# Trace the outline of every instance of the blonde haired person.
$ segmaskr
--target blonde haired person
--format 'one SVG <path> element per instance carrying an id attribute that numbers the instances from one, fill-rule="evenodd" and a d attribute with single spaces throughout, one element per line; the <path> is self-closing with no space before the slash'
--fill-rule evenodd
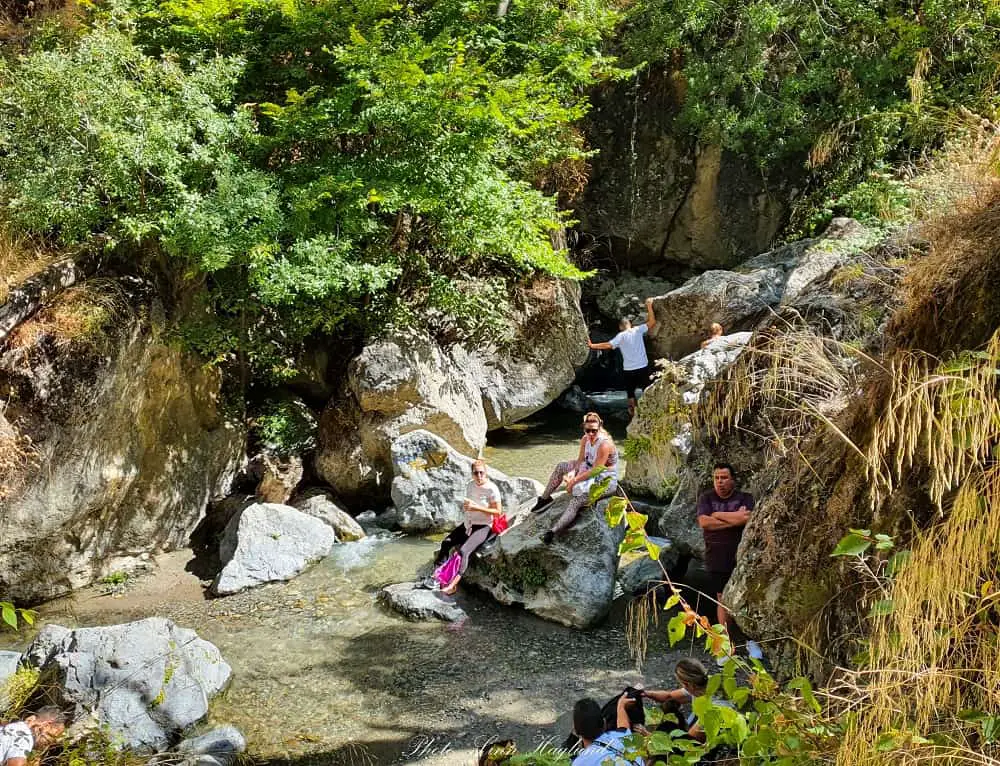
<path id="1" fill-rule="evenodd" d="M 436 565 L 442 563 L 448 556 L 451 549 L 456 546 L 460 546 L 461 561 L 457 575 L 443 591 L 447 593 L 454 593 L 462 576 L 468 567 L 470 556 L 489 538 L 494 518 L 503 514 L 499 487 L 488 478 L 486 461 L 477 458 L 471 465 L 471 475 L 462 504 L 465 515 L 465 521 L 458 526 L 443 540 L 435 560 Z"/>
<path id="2" fill-rule="evenodd" d="M 642 696 L 659 704 L 666 713 L 679 713 L 680 707 L 689 705 L 696 698 L 706 694 L 708 682 L 708 672 L 702 663 L 692 658 L 683 658 L 675 665 L 675 677 L 681 685 L 677 690 L 644 690 Z M 683 727 L 691 738 L 701 742 L 705 742 L 705 732 L 692 711 L 686 716 Z M 727 701 L 713 698 L 713 704 L 731 706 Z"/>
<path id="3" fill-rule="evenodd" d="M 561 534 L 574 524 L 580 511 L 590 504 L 590 491 L 594 483 L 610 478 L 610 483 L 598 499 L 610 497 L 617 491 L 619 454 L 613 439 L 603 427 L 603 421 L 596 412 L 587 412 L 583 420 L 584 434 L 580 441 L 579 453 L 576 460 L 560 462 L 554 469 L 546 487 L 533 508 L 533 512 L 539 512 L 550 503 L 552 494 L 565 480 L 565 489 L 571 496 L 570 502 L 563 514 L 543 537 L 545 544 L 551 543 L 555 535 Z"/>

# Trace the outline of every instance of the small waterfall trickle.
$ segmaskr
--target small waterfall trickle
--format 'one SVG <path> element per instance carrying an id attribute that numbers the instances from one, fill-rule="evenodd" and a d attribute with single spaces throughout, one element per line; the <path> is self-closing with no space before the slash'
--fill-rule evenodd
<path id="1" fill-rule="evenodd" d="M 635 229 L 635 217 L 640 197 L 637 176 L 638 161 L 637 138 L 641 78 L 642 74 L 641 70 L 636 72 L 634 83 L 633 102 L 633 112 L 631 124 L 629 146 L 630 158 L 629 181 L 629 216 L 626 251 L 626 262 L 629 262 L 632 240 Z"/>

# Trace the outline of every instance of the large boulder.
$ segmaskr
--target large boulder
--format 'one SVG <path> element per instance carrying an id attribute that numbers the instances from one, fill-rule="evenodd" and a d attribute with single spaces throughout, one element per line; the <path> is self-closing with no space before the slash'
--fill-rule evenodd
<path id="1" fill-rule="evenodd" d="M 455 602 L 438 591 L 422 587 L 418 584 L 406 582 L 389 585 L 379 591 L 378 600 L 409 619 L 424 620 L 433 618 L 448 622 L 458 622 L 464 620 L 467 615 Z"/>
<path id="2" fill-rule="evenodd" d="M 658 559 L 653 559 L 645 554 L 632 559 L 621 567 L 618 576 L 618 580 L 623 592 L 627 596 L 644 592 L 665 582 L 665 573 L 669 573 L 672 568 L 677 562 L 679 557 L 670 539 L 650 535 L 649 540 L 661 548 Z"/>
<path id="3" fill-rule="evenodd" d="M 646 313 L 645 298 L 666 294 L 677 287 L 677 283 L 656 277 L 642 276 L 627 271 L 620 274 L 602 276 L 585 284 L 586 293 L 592 296 L 602 317 L 615 325 L 625 316 L 635 322 L 644 321 Z"/>
<path id="4" fill-rule="evenodd" d="M 388 513 L 394 525 L 407 532 L 443 531 L 451 529 L 464 520 L 462 504 L 471 474 L 472 459 L 460 454 L 441 438 L 427 431 L 420 430 L 407 433 L 394 441 L 392 447 L 394 477 L 392 482 L 391 493 L 394 509 Z M 510 477 L 494 468 L 488 468 L 488 477 L 500 489 L 502 506 L 508 516 L 514 516 L 523 505 L 534 502 L 541 488 L 534 480 L 522 477 Z"/>
<path id="5" fill-rule="evenodd" d="M 66 307 L 57 298 L 14 330 L 0 354 L 0 428 L 0 593 L 28 602 L 52 598 L 97 580 L 111 571 L 133 568 L 152 554 L 185 546 L 211 499 L 225 495 L 244 460 L 245 432 L 237 420 L 229 417 L 221 399 L 222 373 L 183 349 L 166 335 L 166 319 L 150 288 L 131 279 L 93 289 L 106 290 L 115 309 L 109 316 L 105 302 L 91 306 L 82 292 Z M 87 311 L 93 326 L 70 339 L 59 337 L 59 311 Z"/>
<path id="6" fill-rule="evenodd" d="M 485 445 L 487 430 L 506 426 L 545 407 L 573 382 L 576 370 L 587 359 L 587 330 L 579 306 L 579 286 L 566 281 L 538 281 L 512 298 L 509 337 L 497 346 L 442 345 L 424 332 L 391 330 L 373 341 L 349 364 L 346 384 L 322 414 L 315 465 L 319 477 L 332 486 L 345 502 L 358 504 L 387 500 L 392 476 L 391 444 L 399 436 L 418 429 L 430 430 L 464 453 L 475 454 Z"/>
<path id="7" fill-rule="evenodd" d="M 93 713 L 124 746 L 141 751 L 161 751 L 175 743 L 181 732 L 206 716 L 210 700 L 227 686 L 232 671 L 215 646 L 169 620 L 155 617 L 119 625 L 71 630 L 57 625 L 46 625 L 28 648 L 25 657 L 29 664 L 40 669 L 57 704 L 75 706 L 77 716 Z"/>
<path id="8" fill-rule="evenodd" d="M 655 65 L 633 78 L 607 83 L 593 91 L 593 106 L 584 123 L 588 145 L 598 149 L 584 194 L 575 208 L 585 249 L 604 249 L 619 266 L 649 273 L 655 270 L 727 268 L 767 248 L 783 225 L 797 186 L 798 168 L 789 167 L 763 177 L 755 165 L 737 153 L 696 142 L 675 124 L 687 88 L 683 73 Z"/>
<path id="9" fill-rule="evenodd" d="M 561 495 L 543 512 L 530 515 L 512 527 L 478 558 L 474 558 L 462 581 L 487 592 L 502 604 L 519 605 L 541 617 L 570 627 L 585 628 L 593 626 L 606 616 L 614 598 L 618 561 L 618 548 L 623 532 L 608 527 L 603 515 L 608 501 L 603 501 L 595 508 L 582 511 L 574 526 L 548 546 L 540 539 L 565 509 L 570 497 Z"/>
<path id="10" fill-rule="evenodd" d="M 363 539 L 366 535 L 361 525 L 345 510 L 338 505 L 331 494 L 320 488 L 313 488 L 299 495 L 293 503 L 293 507 L 328 524 L 334 531 L 339 542 L 349 542 Z"/>
<path id="11" fill-rule="evenodd" d="M 649 336 L 649 349 L 652 357 L 676 359 L 697 350 L 702 340 L 709 336 L 711 323 L 717 322 L 727 330 L 751 327 L 772 307 L 780 302 L 785 273 L 780 268 L 768 267 L 745 273 L 715 270 L 704 272 L 674 291 L 654 299 L 654 312 L 657 318 L 657 327 Z"/>
<path id="12" fill-rule="evenodd" d="M 219 555 L 224 566 L 210 588 L 216 595 L 226 595 L 269 582 L 288 580 L 298 575 L 314 562 L 328 555 L 336 541 L 333 529 L 321 520 L 290 507 L 276 504 L 258 503 L 241 510 L 228 522 L 220 542 Z"/>
<path id="13" fill-rule="evenodd" d="M 659 376 L 639 400 L 635 416 L 628 426 L 629 458 L 622 484 L 631 492 L 669 502 L 681 490 L 679 473 L 692 447 L 691 409 L 700 399 L 707 384 L 720 379 L 738 357 L 751 337 L 751 333 L 743 332 L 717 338 L 713 342 L 676 362 L 663 365 Z M 675 509 L 672 502 L 670 509 L 661 515 L 670 518 L 659 528 L 683 550 L 691 536 L 687 528 L 687 511 Z"/>
<path id="14" fill-rule="evenodd" d="M 808 287 L 828 278 L 863 248 L 872 244 L 878 235 L 852 219 L 837 218 L 820 237 L 787 244 L 747 260 L 733 271 L 717 270 L 707 271 L 690 280 L 680 287 L 654 299 L 654 309 L 658 325 L 649 336 L 650 352 L 653 357 L 677 358 L 695 351 L 709 334 L 711 323 L 719 323 L 728 331 L 749 330 L 783 306 L 792 305 L 804 295 Z"/>

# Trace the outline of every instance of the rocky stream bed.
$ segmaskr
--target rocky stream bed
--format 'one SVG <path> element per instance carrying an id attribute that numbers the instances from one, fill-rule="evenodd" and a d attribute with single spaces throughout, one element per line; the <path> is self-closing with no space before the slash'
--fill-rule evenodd
<path id="1" fill-rule="evenodd" d="M 337 546 L 329 558 L 290 583 L 270 585 L 221 599 L 205 599 L 207 580 L 200 578 L 190 549 L 157 557 L 156 570 L 113 592 L 111 586 L 94 586 L 42 607 L 38 625 L 94 626 L 130 621 L 153 615 L 168 617 L 218 646 L 234 673 L 231 688 L 212 703 L 208 724 L 233 723 L 247 735 L 249 755 L 267 764 L 379 764 L 400 763 L 455 764 L 474 763 L 477 748 L 491 738 L 514 738 L 523 749 L 565 737 L 572 703 L 581 696 L 607 697 L 624 685 L 644 681 L 649 686 L 669 682 L 676 658 L 692 650 L 687 645 L 671 652 L 662 629 L 651 634 L 648 658 L 640 671 L 630 655 L 625 636 L 625 600 L 620 598 L 607 622 L 587 632 L 563 628 L 516 609 L 504 608 L 473 592 L 458 596 L 469 618 L 461 625 L 409 622 L 375 604 L 376 589 L 388 582 L 412 577 L 433 552 L 433 541 L 385 536 Z M 22 649 L 33 632 L 6 642 Z"/>

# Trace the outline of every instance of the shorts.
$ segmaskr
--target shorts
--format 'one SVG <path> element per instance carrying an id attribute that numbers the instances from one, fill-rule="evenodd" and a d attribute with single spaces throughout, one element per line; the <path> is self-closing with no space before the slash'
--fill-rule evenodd
<path id="1" fill-rule="evenodd" d="M 707 595 L 713 598 L 722 593 L 732 574 L 732 570 L 725 572 L 719 572 L 707 571 L 706 573 L 708 582 Z"/>
<path id="2" fill-rule="evenodd" d="M 637 398 L 634 394 L 635 390 L 643 391 L 650 383 L 650 369 L 648 365 L 647 367 L 634 370 L 624 370 L 625 389 L 629 399 Z"/>

